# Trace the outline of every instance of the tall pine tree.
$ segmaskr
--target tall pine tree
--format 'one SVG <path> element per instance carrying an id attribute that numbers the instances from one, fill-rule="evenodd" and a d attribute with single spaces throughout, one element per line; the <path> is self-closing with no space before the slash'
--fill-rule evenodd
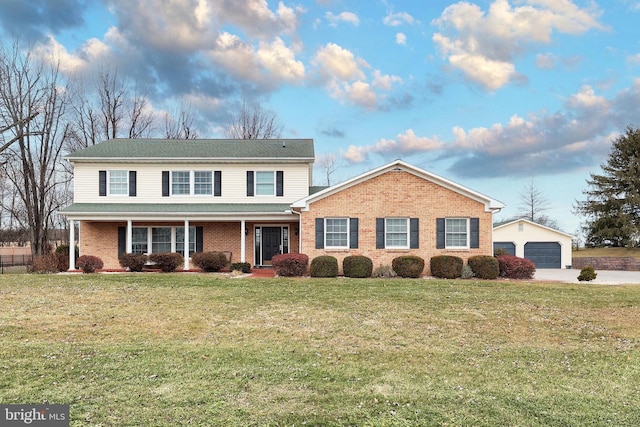
<path id="1" fill-rule="evenodd" d="M 589 189 L 582 192 L 587 198 L 583 201 L 577 201 L 575 206 L 575 213 L 586 217 L 584 228 L 587 244 L 598 246 L 609 244 L 616 246 L 638 246 L 640 234 L 640 129 L 628 127 L 623 135 L 619 136 L 614 142 L 607 162 L 601 166 L 602 174 L 591 174 L 587 182 Z"/>

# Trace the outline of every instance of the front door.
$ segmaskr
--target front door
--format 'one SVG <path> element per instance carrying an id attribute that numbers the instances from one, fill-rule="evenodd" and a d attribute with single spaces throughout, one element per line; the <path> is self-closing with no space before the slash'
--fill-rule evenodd
<path id="1" fill-rule="evenodd" d="M 266 265 L 270 265 L 272 260 L 273 256 L 281 253 L 282 249 L 282 227 L 262 227 L 262 262 Z"/>

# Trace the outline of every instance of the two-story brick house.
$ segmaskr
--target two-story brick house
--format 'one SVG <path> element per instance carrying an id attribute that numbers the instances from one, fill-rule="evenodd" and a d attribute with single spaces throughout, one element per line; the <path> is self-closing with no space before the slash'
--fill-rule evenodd
<path id="1" fill-rule="evenodd" d="M 330 253 L 340 259 L 351 253 L 370 256 L 376 265 L 387 264 L 398 254 L 411 253 L 427 259 L 440 253 L 454 253 L 464 258 L 476 254 L 492 254 L 492 213 L 503 206 L 500 202 L 399 160 L 329 188 L 312 187 L 313 141 L 308 139 L 250 140 L 209 140 L 113 139 L 71 154 L 66 158 L 74 164 L 74 203 L 62 211 L 70 221 L 71 241 L 75 240 L 74 225 L 79 224 L 79 252 L 100 257 L 107 268 L 119 268 L 118 256 L 122 253 L 186 252 L 184 269 L 189 269 L 191 253 L 205 251 L 223 251 L 232 253 L 232 262 L 248 262 L 255 266 L 270 265 L 272 257 L 277 253 L 300 252 L 312 257 Z"/>

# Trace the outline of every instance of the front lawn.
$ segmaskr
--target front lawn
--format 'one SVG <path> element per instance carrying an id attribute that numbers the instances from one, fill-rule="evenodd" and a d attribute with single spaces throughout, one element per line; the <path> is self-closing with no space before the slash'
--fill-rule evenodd
<path id="1" fill-rule="evenodd" d="M 343 279 L 272 279 L 230 278 L 201 274 L 149 274 L 0 275 L 0 403 L 70 403 L 72 426 L 295 426 L 419 426 L 513 426 L 640 425 L 640 286 L 607 286 L 507 281 Z"/>

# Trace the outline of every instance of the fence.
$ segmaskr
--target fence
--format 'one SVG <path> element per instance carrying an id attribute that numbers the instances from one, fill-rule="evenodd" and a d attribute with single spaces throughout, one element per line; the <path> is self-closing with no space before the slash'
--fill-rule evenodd
<path id="1" fill-rule="evenodd" d="M 21 266 L 32 265 L 32 254 L 21 254 L 19 255 L 0 255 L 0 271 L 3 272 L 5 267 Z"/>

